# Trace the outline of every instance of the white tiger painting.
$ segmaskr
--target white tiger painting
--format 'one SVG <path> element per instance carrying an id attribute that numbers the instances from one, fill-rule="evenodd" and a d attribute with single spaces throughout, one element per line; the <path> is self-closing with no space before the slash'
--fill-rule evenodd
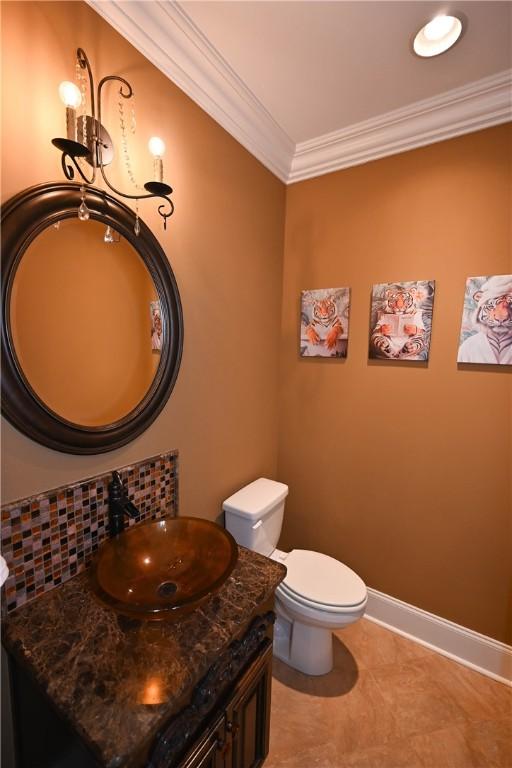
<path id="1" fill-rule="evenodd" d="M 473 277 L 467 278 L 457 361 L 461 363 L 512 365 L 512 274 L 488 276 Z"/>
<path id="2" fill-rule="evenodd" d="M 345 358 L 347 354 L 350 291 L 349 287 L 327 289 L 301 291 L 301 322 L 300 353 L 301 357 L 322 357 Z"/>
<path id="3" fill-rule="evenodd" d="M 373 286 L 372 297 L 370 326 L 369 357 L 377 359 L 423 361 L 428 360 L 431 330 L 434 292 L 435 285 L 434 281 L 410 281 L 397 283 L 377 284 Z"/>

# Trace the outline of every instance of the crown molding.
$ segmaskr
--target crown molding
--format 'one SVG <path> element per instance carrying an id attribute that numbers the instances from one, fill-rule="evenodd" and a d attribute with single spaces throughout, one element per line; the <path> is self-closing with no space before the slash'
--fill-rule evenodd
<path id="1" fill-rule="evenodd" d="M 176 1 L 159 0 L 132 2 L 120 0 L 87 0 L 88 4 L 275 175 L 287 184 L 311 178 L 479 130 L 512 120 L 511 94 L 512 90 L 512 70 L 507 70 L 433 97 L 295 145 L 292 139 L 288 136 Z"/>
<path id="2" fill-rule="evenodd" d="M 88 4 L 132 44 L 137 49 L 264 165 L 283 181 L 287 181 L 295 144 L 207 39 L 177 2 L 124 2 L 120 0 L 87 0 Z"/>
<path id="3" fill-rule="evenodd" d="M 512 120 L 512 70 L 507 70 L 441 94 L 334 132 L 297 144 L 287 182 L 292 183 L 416 148 L 503 123 Z"/>

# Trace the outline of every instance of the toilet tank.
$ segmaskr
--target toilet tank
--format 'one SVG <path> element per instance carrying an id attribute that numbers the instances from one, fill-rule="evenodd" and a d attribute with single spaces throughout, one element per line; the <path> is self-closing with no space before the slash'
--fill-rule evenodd
<path id="1" fill-rule="evenodd" d="M 285 499 L 288 493 L 288 485 L 264 478 L 260 478 L 241 489 L 224 501 L 223 509 L 225 513 L 225 527 L 240 545 L 264 555 L 269 556 L 277 546 L 282 527 Z"/>

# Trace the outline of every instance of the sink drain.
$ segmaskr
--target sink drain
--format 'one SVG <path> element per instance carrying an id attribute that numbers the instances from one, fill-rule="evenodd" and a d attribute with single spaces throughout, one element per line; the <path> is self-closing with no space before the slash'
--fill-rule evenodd
<path id="1" fill-rule="evenodd" d="M 163 597 L 167 597 L 173 594 L 177 591 L 178 587 L 175 583 L 170 581 L 166 581 L 159 585 L 157 592 L 158 596 Z"/>

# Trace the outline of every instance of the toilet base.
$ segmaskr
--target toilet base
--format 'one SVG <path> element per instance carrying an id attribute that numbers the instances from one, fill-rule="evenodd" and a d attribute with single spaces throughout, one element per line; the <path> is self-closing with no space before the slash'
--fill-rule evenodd
<path id="1" fill-rule="evenodd" d="M 317 676 L 329 673 L 333 667 L 333 641 L 331 629 L 322 628 L 304 624 L 298 621 L 289 621 L 278 613 L 274 631 L 274 643 L 273 648 L 274 656 L 293 668 L 307 675 Z"/>
<path id="2" fill-rule="evenodd" d="M 333 651 L 333 631 L 353 623 L 363 616 L 367 600 L 343 613 L 322 612 L 303 605 L 297 605 L 289 595 L 284 596 L 276 591 L 275 608 L 277 617 L 274 633 L 274 655 L 285 663 L 305 674 L 315 676 L 327 674 L 332 670 L 334 664 Z"/>

